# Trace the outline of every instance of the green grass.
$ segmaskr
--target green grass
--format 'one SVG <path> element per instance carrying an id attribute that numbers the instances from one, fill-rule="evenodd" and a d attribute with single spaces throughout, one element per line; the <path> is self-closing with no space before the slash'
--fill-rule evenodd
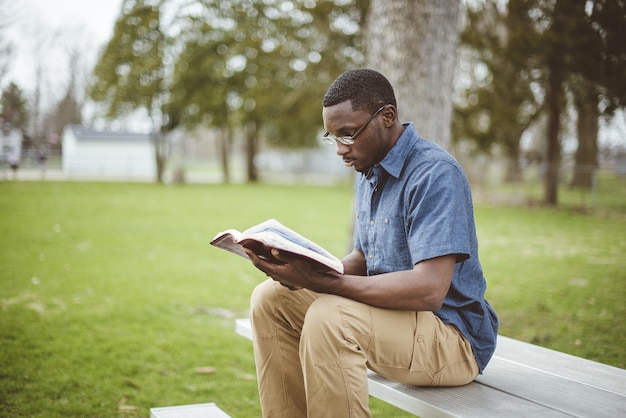
<path id="1" fill-rule="evenodd" d="M 608 212 L 622 215 L 626 214 L 626 177 L 618 175 L 611 171 L 606 170 L 598 172 L 595 178 L 595 186 L 590 189 L 570 187 L 571 176 L 564 175 L 559 185 L 558 192 L 558 207 L 599 212 Z M 545 188 L 542 175 L 535 170 L 526 169 L 523 181 L 516 183 L 508 183 L 496 181 L 484 185 L 480 190 L 481 194 L 488 195 L 501 200 L 506 199 L 524 201 L 533 204 L 542 203 L 545 197 Z M 475 192 L 480 191 L 475 187 Z"/>
<path id="2" fill-rule="evenodd" d="M 209 402 L 215 402 L 234 418 L 260 416 L 251 343 L 235 334 L 233 318 L 246 315 L 251 289 L 265 277 L 240 258 L 207 245 L 215 232 L 232 227 L 245 228 L 273 216 L 341 256 L 348 247 L 351 187 L 335 187 L 250 185 L 167 187 L 145 184 L 2 182 L 0 190 L 0 417 L 148 417 L 150 407 Z M 476 212 L 482 259 L 488 282 L 488 297 L 502 318 L 502 334 L 613 365 L 626 368 L 626 324 L 626 272 L 622 266 L 626 247 L 626 221 L 623 216 L 596 216 L 567 211 L 477 204 Z M 407 416 L 380 401 L 371 400 L 375 417 Z"/>

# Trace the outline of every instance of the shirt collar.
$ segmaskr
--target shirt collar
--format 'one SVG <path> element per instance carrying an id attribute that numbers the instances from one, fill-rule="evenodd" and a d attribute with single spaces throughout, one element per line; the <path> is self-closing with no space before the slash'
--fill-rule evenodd
<path id="1" fill-rule="evenodd" d="M 377 164 L 368 171 L 368 173 L 363 173 L 368 180 L 375 180 L 371 177 L 378 178 L 381 174 L 381 168 L 388 173 L 396 178 L 399 178 L 409 153 L 408 152 L 412 146 L 414 141 L 413 138 L 418 137 L 412 122 L 402 124 L 405 128 L 403 132 L 396 143 L 379 164 Z"/>

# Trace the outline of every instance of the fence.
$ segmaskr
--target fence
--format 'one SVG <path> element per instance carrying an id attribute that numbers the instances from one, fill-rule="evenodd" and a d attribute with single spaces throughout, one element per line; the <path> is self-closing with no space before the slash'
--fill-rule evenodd
<path id="1" fill-rule="evenodd" d="M 599 167 L 583 167 L 570 164 L 565 164 L 559 167 L 558 186 L 558 205 L 579 209 L 616 211 L 626 213 L 626 174 L 616 166 L 607 164 Z M 528 204 L 541 204 L 545 198 L 545 167 L 540 164 L 522 166 L 518 181 L 504 181 L 504 175 L 502 167 L 491 167 L 488 174 L 483 176 L 472 184 L 476 199 Z M 586 181 L 585 186 L 575 186 L 575 179 L 579 179 L 582 175 Z"/>
<path id="2" fill-rule="evenodd" d="M 576 167 L 571 164 L 563 164 L 559 171 L 558 204 L 563 206 L 593 210 L 609 210 L 626 214 L 626 172 L 620 164 L 605 164 L 599 167 Z M 544 167 L 540 164 L 523 166 L 516 182 L 507 182 L 503 180 L 505 176 L 505 165 L 500 162 L 476 160 L 470 162 L 464 161 L 463 165 L 471 181 L 475 200 L 528 204 L 540 204 L 544 199 Z M 259 164 L 258 168 L 260 181 L 270 183 L 311 184 L 351 183 L 354 171 L 341 166 L 341 160 L 335 156 L 331 156 L 324 165 L 314 167 L 313 160 L 306 158 L 307 165 L 298 159 L 299 164 L 289 164 L 288 160 L 280 164 Z M 131 172 L 116 176 L 92 176 L 63 172 L 61 158 L 58 153 L 49 155 L 44 165 L 34 156 L 24 153 L 20 162 L 19 170 L 15 177 L 18 180 L 55 180 L 60 181 L 83 180 L 118 181 L 154 181 L 149 178 L 133 176 Z M 184 161 L 170 160 L 164 176 L 165 182 L 172 182 L 180 178 L 189 183 L 219 183 L 223 181 L 220 164 L 213 158 L 189 158 Z M 231 159 L 230 172 L 230 182 L 245 182 L 247 177 L 244 157 L 236 156 Z M 576 174 L 589 174 L 591 179 L 589 187 L 572 187 L 572 180 Z M 4 180 L 13 180 L 13 175 L 6 161 L 0 161 Z M 341 170 L 337 171 L 337 163 Z"/>

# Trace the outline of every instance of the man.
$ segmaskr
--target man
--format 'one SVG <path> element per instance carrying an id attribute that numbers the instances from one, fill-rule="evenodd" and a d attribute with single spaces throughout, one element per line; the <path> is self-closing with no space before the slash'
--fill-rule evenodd
<path id="1" fill-rule="evenodd" d="M 348 166 L 361 173 L 355 182 L 356 216 L 353 251 L 343 258 L 345 274 L 333 274 L 292 255 L 273 249 L 272 254 L 284 263 L 275 263 L 259 258 L 252 250 L 246 250 L 255 266 L 271 278 L 257 286 L 251 297 L 251 321 L 254 337 L 253 342 L 262 410 L 265 417 L 369 417 L 367 368 L 395 381 L 419 386 L 453 386 L 468 384 L 484 369 L 495 348 L 498 325 L 497 316 L 484 297 L 486 285 L 479 259 L 470 188 L 462 168 L 449 154 L 433 143 L 419 137 L 412 124 L 401 124 L 398 119 L 393 88 L 385 77 L 373 70 L 355 69 L 344 73 L 334 81 L 324 96 L 322 116 L 326 132 L 322 139 L 336 144 L 338 154 Z M 329 207 L 329 216 L 336 216 Z"/>

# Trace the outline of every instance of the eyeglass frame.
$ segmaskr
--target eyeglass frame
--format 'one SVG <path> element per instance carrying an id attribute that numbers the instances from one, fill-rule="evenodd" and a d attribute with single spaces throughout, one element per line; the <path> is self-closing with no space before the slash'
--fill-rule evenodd
<path id="1" fill-rule="evenodd" d="M 354 134 L 347 136 L 337 136 L 327 131 L 322 135 L 321 139 L 325 142 L 331 144 L 335 144 L 340 143 L 344 145 L 350 146 L 354 144 L 357 138 L 367 127 L 370 122 L 384 109 L 389 105 L 384 105 L 377 110 L 371 116 Z"/>

